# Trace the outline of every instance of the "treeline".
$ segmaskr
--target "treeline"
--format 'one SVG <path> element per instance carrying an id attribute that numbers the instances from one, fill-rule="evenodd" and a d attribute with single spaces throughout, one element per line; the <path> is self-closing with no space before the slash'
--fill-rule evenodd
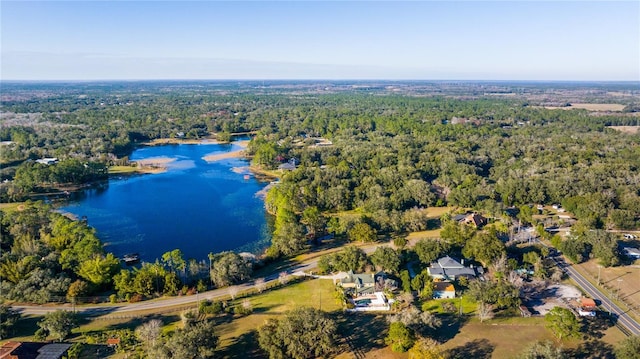
<path id="1" fill-rule="evenodd" d="M 36 303 L 43 303 L 51 301 L 69 301 L 92 300 L 91 297 L 109 295 L 112 302 L 124 300 L 136 301 L 162 295 L 188 294 L 205 291 L 212 287 L 223 287 L 246 280 L 251 276 L 254 264 L 253 258 L 245 258 L 233 252 L 210 253 L 208 263 L 185 259 L 179 249 L 166 252 L 153 263 L 143 263 L 138 267 L 124 269 L 119 258 L 105 251 L 94 230 L 82 221 L 72 220 L 54 211 L 52 207 L 41 202 L 27 202 L 17 209 L 9 211 L 0 211 L 1 232 L 2 236 L 0 262 L 0 287 L 4 299 Z"/>
<path id="2" fill-rule="evenodd" d="M 280 184 L 269 192 L 267 207 L 276 217 L 273 255 L 289 255 L 305 248 L 307 241 L 329 233 L 345 234 L 360 222 L 366 223 L 378 234 L 397 234 L 424 229 L 430 225 L 420 215 L 420 208 L 445 205 L 474 208 L 499 217 L 505 207 L 545 203 L 561 203 L 592 228 L 634 228 L 638 226 L 640 207 L 640 151 L 638 136 L 616 132 L 606 126 L 629 124 L 628 113 L 596 115 L 585 110 L 551 110 L 530 106 L 526 100 L 485 98 L 462 99 L 443 96 L 415 97 L 391 94 L 378 89 L 325 94 L 278 90 L 252 89 L 250 85 L 219 84 L 138 83 L 128 86 L 117 84 L 91 84 L 69 88 L 43 85 L 32 89 L 36 95 L 30 97 L 12 87 L 20 95 L 3 104 L 3 110 L 15 112 L 17 119 L 0 131 L 0 139 L 13 141 L 11 158 L 18 159 L 48 156 L 96 161 L 103 164 L 116 163 L 129 153 L 137 141 L 174 136 L 181 132 L 188 138 L 198 138 L 211 133 L 256 132 L 247 150 L 255 165 L 270 170 L 291 159 L 298 168 L 284 175 Z M 34 164 L 26 162 L 16 168 L 3 170 L 5 177 L 16 181 L 1 186 L 4 200 L 16 200 L 34 185 L 51 180 L 50 176 L 41 175 Z M 347 220 L 335 214 L 356 209 L 363 217 L 357 221 Z M 40 115 L 35 123 L 20 125 L 19 116 Z M 329 139 L 332 145 L 314 146 L 317 137 Z"/>

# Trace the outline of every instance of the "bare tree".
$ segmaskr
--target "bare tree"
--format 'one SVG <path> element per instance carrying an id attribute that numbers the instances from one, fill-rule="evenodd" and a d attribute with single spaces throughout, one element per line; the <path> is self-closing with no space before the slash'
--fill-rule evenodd
<path id="1" fill-rule="evenodd" d="M 491 319 L 494 317 L 493 306 L 490 304 L 488 304 L 481 302 L 478 307 L 477 313 L 479 320 L 480 318 L 481 323 L 485 320 Z"/>
<path id="2" fill-rule="evenodd" d="M 507 277 L 507 281 L 513 285 L 517 288 L 521 288 L 524 284 L 524 282 L 522 278 L 519 274 L 514 271 L 510 271 Z"/>
<path id="3" fill-rule="evenodd" d="M 147 348 L 155 347 L 156 341 L 160 336 L 161 329 L 162 325 L 162 321 L 158 319 L 154 319 L 139 326 L 135 329 L 135 333 L 139 340 L 146 344 Z"/>
<path id="4" fill-rule="evenodd" d="M 262 293 L 266 288 L 266 283 L 264 278 L 259 278 L 255 280 L 255 287 L 258 293 Z"/>

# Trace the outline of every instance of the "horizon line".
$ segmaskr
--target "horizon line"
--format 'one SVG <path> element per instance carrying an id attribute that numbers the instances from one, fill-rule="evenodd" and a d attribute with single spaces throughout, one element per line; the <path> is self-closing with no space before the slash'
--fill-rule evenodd
<path id="1" fill-rule="evenodd" d="M 161 81 L 176 82 L 202 82 L 206 81 L 227 82 L 266 82 L 270 81 L 287 82 L 310 82 L 314 81 L 319 82 L 343 81 L 362 82 L 372 82 L 376 81 L 385 82 L 499 82 L 503 83 L 516 82 L 545 83 L 640 83 L 640 79 L 632 80 L 598 80 L 544 79 L 540 80 L 524 79 L 442 79 L 398 79 L 374 78 L 368 79 L 346 78 L 276 78 L 262 79 L 258 78 L 236 79 L 225 79 L 207 78 L 197 79 L 181 78 L 131 79 L 121 78 L 123 79 L 0 79 L 0 82 L 8 82 L 20 83 L 29 82 L 33 83 L 38 82 L 58 83 L 63 82 L 69 83 L 70 82 L 84 83 L 97 82 L 157 82 Z"/>

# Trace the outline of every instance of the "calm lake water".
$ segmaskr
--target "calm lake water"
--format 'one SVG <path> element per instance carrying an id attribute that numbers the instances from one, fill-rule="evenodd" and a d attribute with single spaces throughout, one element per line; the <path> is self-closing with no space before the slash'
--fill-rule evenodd
<path id="1" fill-rule="evenodd" d="M 244 159 L 230 158 L 208 163 L 202 159 L 206 155 L 233 151 L 241 149 L 234 144 L 218 145 L 211 144 L 191 145 L 183 144 L 141 148 L 137 150 L 130 156 L 132 161 L 157 157 L 168 157 L 176 160 L 168 164 L 168 172 L 111 179 L 105 188 L 88 190 L 74 195 L 70 203 L 61 209 L 79 217 L 86 216 L 89 224 L 97 230 L 98 237 L 107 245 L 106 250 L 119 256 L 126 253 L 139 252 L 144 261 L 153 261 L 167 251 L 179 248 L 186 258 L 205 259 L 208 253 L 229 250 L 258 252 L 270 243 L 263 200 L 255 195 L 267 185 L 251 176 L 246 180 L 248 162 Z"/>

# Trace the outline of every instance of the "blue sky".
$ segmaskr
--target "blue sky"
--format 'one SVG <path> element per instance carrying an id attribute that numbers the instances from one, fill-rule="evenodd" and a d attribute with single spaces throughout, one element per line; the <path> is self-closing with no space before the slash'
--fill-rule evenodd
<path id="1" fill-rule="evenodd" d="M 315 1 L 198 1 L 194 2 L 150 1 L 46 1 L 42 2 L 1 0 L 1 80 L 183 79 L 453 79 L 488 80 L 640 80 L 640 1 L 537 1 L 459 2 L 413 1 L 407 2 Z"/>

